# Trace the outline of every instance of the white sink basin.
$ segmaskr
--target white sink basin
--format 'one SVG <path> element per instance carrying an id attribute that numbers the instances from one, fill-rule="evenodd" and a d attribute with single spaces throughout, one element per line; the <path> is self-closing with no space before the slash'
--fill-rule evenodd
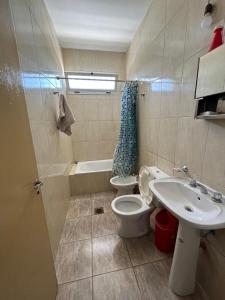
<path id="1" fill-rule="evenodd" d="M 222 203 L 216 203 L 212 200 L 210 195 L 201 193 L 198 188 L 193 188 L 187 183 L 189 182 L 187 179 L 172 177 L 161 179 L 157 179 L 150 182 L 150 188 L 155 195 L 162 204 L 182 221 L 188 222 L 190 226 L 201 229 L 214 229 L 225 228 L 225 206 L 224 199 Z"/>
<path id="2" fill-rule="evenodd" d="M 179 219 L 179 225 L 175 248 L 169 281 L 170 288 L 177 294 L 181 296 L 185 296 L 194 293 L 196 280 L 196 272 L 199 249 L 200 241 L 200 229 L 214 229 L 225 228 L 225 201 L 223 195 L 222 203 L 215 203 L 212 199 L 211 194 L 215 191 L 207 187 L 209 194 L 203 194 L 198 187 L 194 188 L 189 185 L 189 180 L 184 178 L 170 177 L 162 179 L 157 179 L 150 182 L 149 186 L 152 192 L 165 207 Z"/>

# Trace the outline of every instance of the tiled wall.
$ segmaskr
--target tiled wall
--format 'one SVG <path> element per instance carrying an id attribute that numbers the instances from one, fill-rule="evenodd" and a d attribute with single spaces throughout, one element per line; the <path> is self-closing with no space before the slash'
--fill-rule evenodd
<path id="1" fill-rule="evenodd" d="M 11 2 L 21 67 L 23 74 L 23 85 L 25 93 L 31 129 L 39 175 L 44 184 L 42 191 L 47 223 L 53 255 L 55 255 L 57 250 L 60 237 L 63 227 L 70 196 L 70 189 L 68 176 L 64 175 L 67 168 L 73 159 L 71 138 L 62 133 L 57 130 L 56 123 L 58 104 L 58 96 L 53 94 L 54 90 L 63 91 L 63 83 L 51 78 L 63 74 L 62 60 L 61 51 L 43 1 L 21 0 L 12 0 Z"/>
<path id="2" fill-rule="evenodd" d="M 111 94 L 95 95 L 67 95 L 74 114 L 77 121 L 72 129 L 72 137 L 74 160 L 79 161 L 95 160 L 108 159 L 113 157 L 114 150 L 118 139 L 119 130 L 120 108 L 120 101 L 122 84 L 118 83 L 117 88 L 117 92 Z M 115 73 L 119 75 L 119 79 L 125 79 L 125 53 L 119 53 L 99 51 L 78 50 L 70 49 L 63 49 L 63 56 L 65 71 L 75 71 L 109 73 Z"/>
<path id="3" fill-rule="evenodd" d="M 140 97 L 138 106 L 139 126 L 140 164 L 157 165 L 167 173 L 172 174 L 174 166 L 180 166 L 187 165 L 195 178 L 225 193 L 225 121 L 214 121 L 194 120 L 195 102 L 193 98 L 195 85 L 198 57 L 207 52 L 208 47 L 213 35 L 212 30 L 201 30 L 200 24 L 207 1 L 201 0 L 153 0 L 145 18 L 133 40 L 127 56 L 127 75 L 129 79 L 147 79 L 153 82 L 143 84 L 140 90 L 145 92 L 145 97 Z M 209 237 L 207 242 L 207 251 L 200 250 L 199 270 L 198 279 L 212 300 L 219 299 L 225 295 L 225 230 L 218 230 L 213 238 Z M 225 17 L 225 0 L 217 0 L 213 19 L 217 22 Z"/>

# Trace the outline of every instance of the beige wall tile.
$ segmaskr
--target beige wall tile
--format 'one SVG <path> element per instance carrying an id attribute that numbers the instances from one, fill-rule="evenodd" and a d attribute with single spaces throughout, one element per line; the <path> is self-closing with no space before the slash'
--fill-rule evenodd
<path id="1" fill-rule="evenodd" d="M 148 130 L 146 134 L 147 144 L 148 151 L 149 151 L 156 154 L 158 153 L 158 145 L 159 131 L 160 119 L 150 119 L 149 121 L 149 125 Z"/>
<path id="2" fill-rule="evenodd" d="M 203 164 L 202 176 L 208 179 L 212 180 L 212 182 L 216 182 L 221 185 L 225 186 L 225 170 L 224 157 L 225 141 L 224 137 L 225 127 L 225 122 L 223 121 L 218 121 L 216 122 L 214 121 L 210 123 L 209 128 L 208 136 L 206 145 L 206 149 L 204 157 Z"/>
<path id="3" fill-rule="evenodd" d="M 148 113 L 147 117 L 154 118 L 158 118 L 160 117 L 161 105 L 162 87 L 162 83 L 160 82 L 151 82 L 149 86 L 149 96 L 148 107 L 147 111 Z"/>
<path id="4" fill-rule="evenodd" d="M 185 2 L 185 0 L 167 0 L 166 3 L 166 23 L 170 21 L 170 20 L 184 4 Z"/>
<path id="5" fill-rule="evenodd" d="M 180 11 L 174 16 L 168 24 L 165 29 L 165 45 L 163 63 L 163 71 L 162 78 L 163 76 L 163 81 L 168 82 L 175 81 L 180 82 L 182 78 L 183 61 L 184 57 L 185 37 L 186 33 L 187 13 L 186 5 L 184 5 Z"/>
<path id="6" fill-rule="evenodd" d="M 81 122 L 77 122 L 73 125 L 72 136 L 72 142 L 76 143 L 77 142 L 85 142 L 87 139 L 86 134 L 86 130 L 88 126 L 88 123 L 84 121 L 79 121 Z"/>
<path id="7" fill-rule="evenodd" d="M 101 120 L 112 120 L 113 118 L 113 112 L 112 101 L 111 101 L 107 99 L 99 99 L 99 115 L 98 119 Z M 101 101 L 102 100 L 104 101 Z"/>
<path id="8" fill-rule="evenodd" d="M 98 142 L 100 139 L 100 125 L 101 125 L 100 121 L 86 121 L 88 122 L 84 122 L 85 134 L 85 140 L 89 142 L 92 141 Z"/>
<path id="9" fill-rule="evenodd" d="M 90 95 L 88 99 L 86 98 L 84 101 L 84 120 L 87 121 L 95 120 L 99 120 L 99 104 L 98 100 L 94 95 Z"/>
<path id="10" fill-rule="evenodd" d="M 192 154 L 193 156 L 192 147 L 192 131 L 193 131 L 192 127 L 193 125 L 192 118 L 187 117 L 185 118 L 180 118 L 178 119 L 177 138 L 176 145 L 175 162 L 178 166 L 185 165 L 190 166 L 192 162 Z"/>
<path id="11" fill-rule="evenodd" d="M 208 134 L 209 123 L 204 121 L 205 120 L 195 120 L 193 123 L 192 145 L 191 152 L 192 150 L 192 166 L 191 166 L 193 174 L 201 175 L 202 173 L 203 160 L 205 152 L 205 150 Z"/>
<path id="12" fill-rule="evenodd" d="M 178 111 L 180 100 L 181 85 L 180 83 L 166 82 L 162 82 L 162 87 L 161 106 L 161 117 L 165 117 L 163 118 L 170 117 L 175 117 L 178 115 Z"/>
<path id="13" fill-rule="evenodd" d="M 157 164 L 156 165 L 167 174 L 169 175 L 173 175 L 173 173 L 174 163 L 163 158 L 159 156 L 158 156 L 157 160 Z"/>
<path id="14" fill-rule="evenodd" d="M 161 119 L 160 122 L 159 137 L 159 141 L 158 152 L 160 156 L 170 161 L 174 161 L 175 150 L 176 144 L 177 124 L 177 119 L 175 118 L 169 118 L 165 119 Z"/>
<path id="15" fill-rule="evenodd" d="M 166 1 L 162 0 L 157 0 L 159 1 L 152 1 L 152 3 L 149 10 L 149 15 L 147 16 L 146 17 L 144 21 L 147 25 L 148 23 L 148 19 L 150 22 L 149 21 L 149 26 L 151 29 L 150 36 L 150 40 L 153 40 L 159 33 L 163 28 L 165 24 L 166 18 L 165 20 L 166 14 Z M 142 37 L 144 40 L 145 38 L 145 28 L 143 28 L 144 33 Z"/>

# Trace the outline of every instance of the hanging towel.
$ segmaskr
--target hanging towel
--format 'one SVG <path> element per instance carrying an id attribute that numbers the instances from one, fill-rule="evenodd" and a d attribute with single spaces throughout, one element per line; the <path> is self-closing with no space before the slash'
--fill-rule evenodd
<path id="1" fill-rule="evenodd" d="M 75 122 L 75 119 L 73 114 L 68 104 L 64 95 L 62 94 L 60 94 L 59 99 L 59 114 L 57 122 L 57 128 L 61 131 L 70 136 L 72 133 L 71 129 L 71 125 Z"/>

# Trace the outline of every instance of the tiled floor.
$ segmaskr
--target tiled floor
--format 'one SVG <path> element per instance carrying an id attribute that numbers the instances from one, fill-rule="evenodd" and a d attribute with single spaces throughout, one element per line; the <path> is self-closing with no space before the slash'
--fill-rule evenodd
<path id="1" fill-rule="evenodd" d="M 108 192 L 76 197 L 71 200 L 63 233 L 55 264 L 59 288 L 57 300 L 169 300 L 176 300 L 180 299 L 189 300 L 204 300 L 199 290 L 193 297 L 179 297 L 174 295 L 168 288 L 168 278 L 171 262 L 171 258 L 160 252 L 155 248 L 152 234 L 141 238 L 129 239 L 122 239 L 117 234 L 117 224 L 116 219 L 111 210 L 111 202 L 114 197 L 113 192 Z M 103 207 L 105 214 L 94 215 L 94 209 L 97 207 Z"/>

